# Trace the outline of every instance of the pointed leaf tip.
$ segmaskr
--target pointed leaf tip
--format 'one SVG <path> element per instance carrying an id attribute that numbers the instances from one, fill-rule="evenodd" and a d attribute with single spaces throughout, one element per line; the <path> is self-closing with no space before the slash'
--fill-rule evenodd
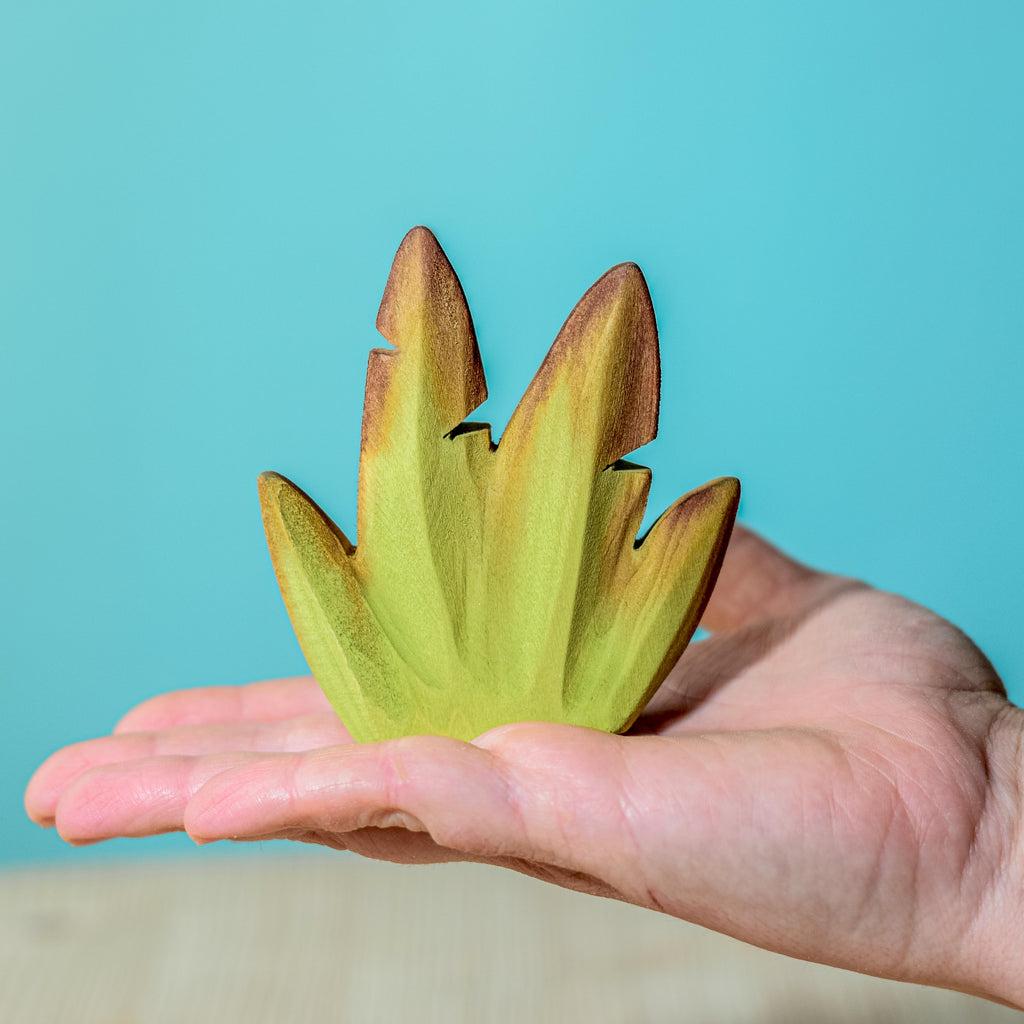
<path id="1" fill-rule="evenodd" d="M 409 230 L 403 238 L 394 257 L 376 319 L 376 328 L 382 336 L 397 347 L 394 336 L 398 333 L 397 319 L 403 290 L 411 285 L 421 292 L 426 289 L 425 272 L 430 267 L 448 261 L 432 231 L 424 226 L 420 225 Z"/>
<path id="2" fill-rule="evenodd" d="M 594 457 L 601 469 L 653 440 L 657 433 L 660 395 L 660 363 L 657 328 L 651 297 L 643 273 L 635 263 L 629 262 L 613 266 L 588 289 L 568 316 L 514 414 L 505 435 L 511 439 L 529 432 L 536 410 L 548 401 L 558 387 L 567 386 L 583 436 L 594 438 Z"/>
<path id="3" fill-rule="evenodd" d="M 275 471 L 266 471 L 259 474 L 257 480 L 259 500 L 269 547 L 276 566 L 279 551 L 283 538 L 276 520 L 283 520 L 282 502 L 291 499 L 308 508 L 336 540 L 346 555 L 354 555 L 355 547 L 340 528 L 309 495 L 287 478 Z"/>
<path id="4" fill-rule="evenodd" d="M 605 438 L 605 460 L 610 464 L 653 440 L 657 436 L 660 402 L 661 371 L 657 327 L 653 305 L 645 277 L 636 263 L 626 262 L 612 268 L 593 285 L 594 316 L 605 316 L 609 335 L 605 343 L 613 346 L 612 357 L 619 361 L 621 378 L 627 383 L 618 412 Z"/>
<path id="5" fill-rule="evenodd" d="M 433 233 L 427 227 L 417 226 L 406 234 L 393 261 L 376 321 L 377 329 L 400 355 L 410 356 L 418 368 L 411 375 L 433 392 L 433 398 L 446 425 L 442 433 L 455 427 L 487 398 L 486 384 L 475 332 L 463 290 L 452 266 Z M 396 355 L 388 350 L 373 350 L 367 384 L 367 405 L 377 405 L 390 385 L 392 371 L 385 368 L 380 358 Z"/>

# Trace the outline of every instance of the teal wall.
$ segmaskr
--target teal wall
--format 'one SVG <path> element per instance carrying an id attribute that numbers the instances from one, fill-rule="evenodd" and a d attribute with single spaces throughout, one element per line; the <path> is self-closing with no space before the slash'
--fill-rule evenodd
<path id="1" fill-rule="evenodd" d="M 389 261 L 406 228 L 423 221 L 435 230 L 466 285 L 493 394 L 483 411 L 500 429 L 575 299 L 611 263 L 636 259 L 647 273 L 661 324 L 665 376 L 661 437 L 636 457 L 655 469 L 654 507 L 720 473 L 743 479 L 743 519 L 805 559 L 907 594 L 955 620 L 987 649 L 1019 701 L 1024 698 L 1024 653 L 1020 644 L 1024 306 L 1024 4 L 893 0 L 487 4 L 310 2 L 5 0 L 0 3 L 0 447 L 3 464 L 0 679 L 0 859 L 20 861 L 185 849 L 182 837 L 70 851 L 23 819 L 20 793 L 34 765 L 57 746 L 108 730 L 126 707 L 162 689 L 263 678 L 304 669 L 265 554 L 255 490 L 255 474 L 270 467 L 291 475 L 352 530 L 363 369 Z"/>

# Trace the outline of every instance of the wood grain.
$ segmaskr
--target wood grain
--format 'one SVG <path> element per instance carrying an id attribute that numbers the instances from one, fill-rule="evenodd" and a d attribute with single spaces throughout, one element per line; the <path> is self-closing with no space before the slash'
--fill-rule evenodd
<path id="1" fill-rule="evenodd" d="M 739 481 L 722 477 L 683 497 L 660 518 L 646 538 L 638 538 L 650 487 L 651 471 L 622 457 L 655 438 L 661 386 L 657 330 L 649 290 L 638 266 L 624 262 L 605 273 L 574 306 L 496 446 L 487 424 L 466 422 L 486 397 L 484 374 L 468 305 L 454 270 L 429 229 L 410 230 L 394 259 L 376 325 L 392 346 L 370 352 L 362 427 L 356 546 L 300 489 L 276 472 L 259 478 L 264 524 L 281 591 L 310 668 L 357 741 L 434 732 L 469 739 L 497 725 L 522 720 L 565 722 L 616 732 L 628 728 L 686 647 L 714 584 L 738 505 Z"/>
<path id="2" fill-rule="evenodd" d="M 1021 1020 L 1021 1014 L 967 996 L 874 979 L 781 957 L 639 908 L 561 890 L 503 870 L 464 864 L 408 867 L 364 861 L 348 855 L 275 856 L 160 863 L 7 871 L 0 875 L 0 1020 L 7 1024 L 303 1024 L 311 1022 L 373 1022 L 657 1024 L 668 1022 L 800 1024 L 910 1021 L 991 1024 Z"/>

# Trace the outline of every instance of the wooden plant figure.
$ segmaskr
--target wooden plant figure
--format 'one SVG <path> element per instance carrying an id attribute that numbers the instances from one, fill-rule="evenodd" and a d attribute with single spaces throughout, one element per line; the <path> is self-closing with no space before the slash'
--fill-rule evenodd
<path id="1" fill-rule="evenodd" d="M 432 232 L 421 226 L 409 231 L 395 257 L 377 319 L 379 333 L 394 347 L 370 352 L 363 412 L 356 547 L 304 492 L 276 472 L 259 476 L 259 491 L 269 548 L 285 604 L 310 667 L 341 719 L 358 742 L 429 732 L 468 739 L 503 723 L 532 720 L 570 723 L 620 733 L 632 724 L 691 638 L 716 579 L 735 517 L 740 483 L 732 477 L 716 479 L 675 502 L 639 540 L 652 471 L 622 458 L 656 436 L 661 370 L 655 318 L 644 276 L 632 262 L 613 267 L 590 288 L 571 312 L 496 446 L 488 424 L 466 421 L 487 395 L 476 337 L 461 285 Z"/>

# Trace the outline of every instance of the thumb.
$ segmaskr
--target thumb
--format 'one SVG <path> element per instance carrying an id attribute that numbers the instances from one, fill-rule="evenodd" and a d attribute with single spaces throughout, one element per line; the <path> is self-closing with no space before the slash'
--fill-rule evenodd
<path id="1" fill-rule="evenodd" d="M 701 625 L 712 632 L 737 629 L 795 611 L 820 592 L 824 585 L 835 578 L 799 563 L 749 529 L 736 523 L 718 579 L 702 618 Z"/>

